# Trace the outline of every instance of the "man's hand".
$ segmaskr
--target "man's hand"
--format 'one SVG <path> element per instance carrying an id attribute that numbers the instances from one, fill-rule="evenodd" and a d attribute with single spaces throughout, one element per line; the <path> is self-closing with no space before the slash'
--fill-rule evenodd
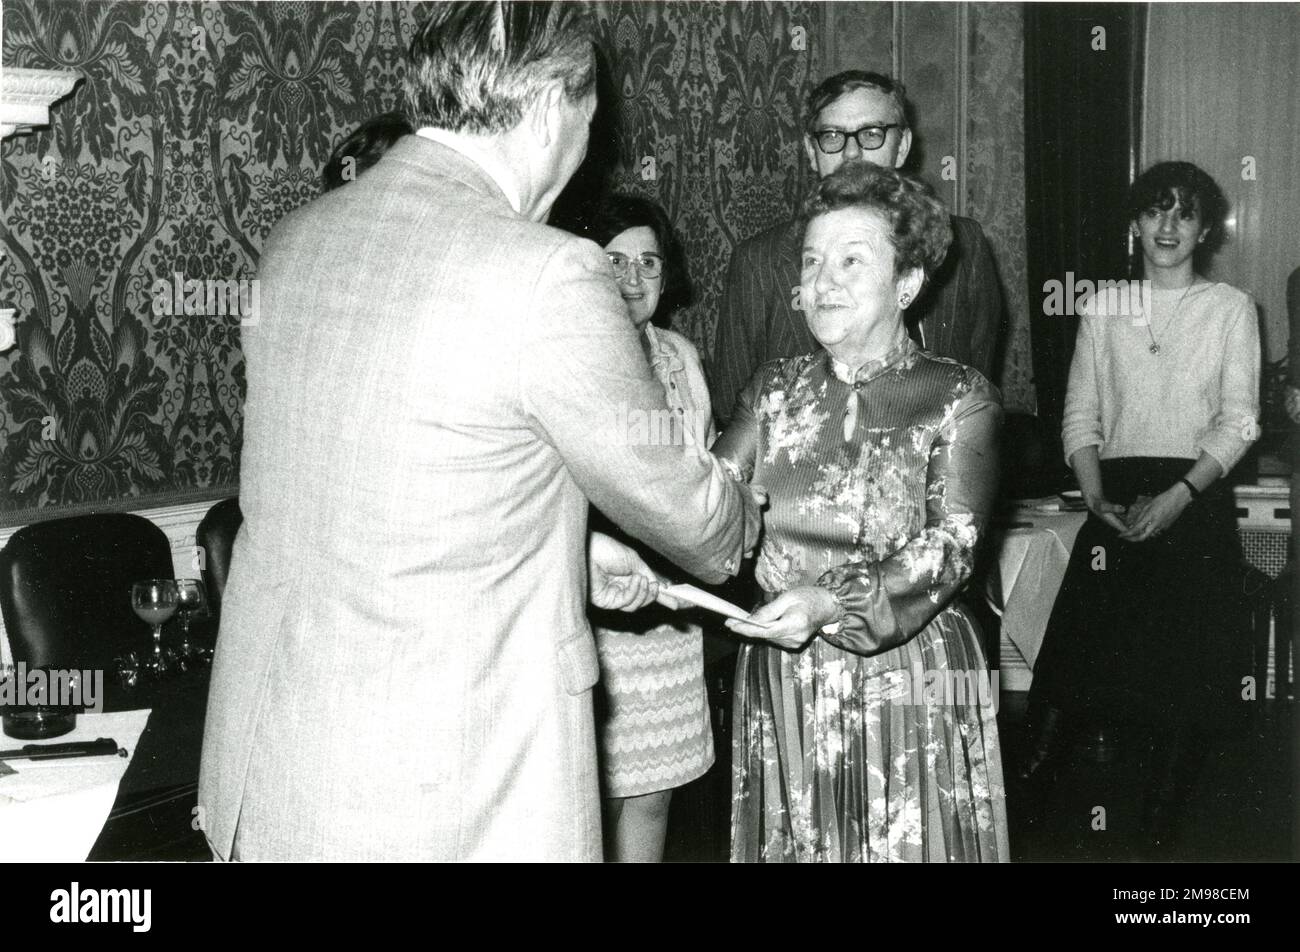
<path id="1" fill-rule="evenodd" d="M 838 606 L 833 596 L 825 589 L 815 586 L 804 586 L 789 590 L 753 612 L 747 620 L 727 619 L 724 625 L 734 632 L 748 638 L 767 641 L 787 650 L 800 650 L 820 628 L 833 622 L 838 612 Z"/>
<path id="2" fill-rule="evenodd" d="M 656 600 L 661 584 L 666 584 L 633 549 L 600 532 L 591 532 L 589 547 L 589 573 L 592 604 L 601 609 L 634 611 Z"/>

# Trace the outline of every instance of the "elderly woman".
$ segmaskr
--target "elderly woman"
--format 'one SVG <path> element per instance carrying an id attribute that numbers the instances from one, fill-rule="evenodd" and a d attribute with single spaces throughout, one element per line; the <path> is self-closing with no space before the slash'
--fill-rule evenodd
<path id="1" fill-rule="evenodd" d="M 733 785 L 733 861 L 1004 861 L 1009 854 L 995 708 L 978 630 L 954 599 L 971 573 L 974 553 L 995 497 L 1000 397 L 976 370 L 918 349 L 905 332 L 904 313 L 944 257 L 951 235 L 946 211 L 925 184 L 892 170 L 853 162 L 821 181 L 806 210 L 799 302 L 821 351 L 763 365 L 742 394 L 732 424 L 713 449 L 737 468 L 736 476 L 765 488 L 771 501 L 755 575 L 768 601 L 746 620 L 726 623 L 749 640 L 738 657 Z"/>

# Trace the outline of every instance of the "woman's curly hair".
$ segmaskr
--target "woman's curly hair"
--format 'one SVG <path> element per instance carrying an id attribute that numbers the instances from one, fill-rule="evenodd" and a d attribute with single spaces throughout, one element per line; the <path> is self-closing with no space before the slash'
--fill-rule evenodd
<path id="1" fill-rule="evenodd" d="M 1207 253 L 1217 250 L 1224 241 L 1228 202 L 1222 190 L 1211 176 L 1192 163 L 1181 161 L 1167 161 L 1153 165 L 1138 176 L 1130 187 L 1128 198 L 1128 212 L 1130 220 L 1135 221 L 1145 212 L 1151 209 L 1168 210 L 1178 203 L 1184 218 L 1194 213 L 1199 216 L 1201 226 L 1209 230 L 1202 250 Z"/>
<path id="2" fill-rule="evenodd" d="M 850 208 L 872 209 L 883 215 L 890 225 L 890 240 L 895 252 L 895 274 L 900 275 L 919 266 L 928 279 L 942 263 L 953 237 L 948 211 L 929 185 L 912 175 L 860 161 L 847 163 L 819 181 L 815 193 L 805 202 L 804 213 L 805 227 L 812 219 L 832 211 Z"/>

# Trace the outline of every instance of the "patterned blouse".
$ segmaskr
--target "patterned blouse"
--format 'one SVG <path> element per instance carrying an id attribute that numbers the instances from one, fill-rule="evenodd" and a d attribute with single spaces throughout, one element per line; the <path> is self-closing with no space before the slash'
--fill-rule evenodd
<path id="1" fill-rule="evenodd" d="M 824 352 L 764 364 L 738 403 L 734 420 L 713 450 L 734 462 L 744 479 L 766 487 L 770 500 L 756 576 L 763 590 L 773 596 L 793 587 L 816 584 L 831 590 L 846 611 L 842 630 L 821 637 L 846 651 L 875 656 L 912 638 L 946 605 L 971 573 L 974 551 L 993 504 L 997 480 L 997 436 L 1002 415 L 998 390 L 973 368 L 927 354 L 909 340 L 880 360 L 860 367 L 850 383 L 847 369 Z"/>
<path id="2" fill-rule="evenodd" d="M 996 496 L 999 394 L 975 369 L 925 353 L 909 341 L 852 374 L 825 352 L 768 363 L 755 376 L 713 453 L 732 461 L 737 475 L 765 488 L 770 499 L 755 577 L 770 598 L 793 587 L 818 584 L 832 591 L 844 610 L 842 628 L 833 634 L 824 631 L 795 653 L 759 641 L 742 645 L 738 659 L 733 764 L 732 861 L 1005 861 L 1008 852 L 995 696 L 929 700 L 918 683 L 934 672 L 949 676 L 987 673 L 977 629 L 953 598 L 972 571 L 974 552 Z"/>
<path id="3" fill-rule="evenodd" d="M 716 438 L 709 392 L 699 356 L 695 347 L 686 337 L 676 331 L 647 325 L 644 331 L 650 342 L 650 357 L 652 368 L 663 385 L 670 408 L 689 424 L 684 430 L 684 436 L 708 448 Z"/>

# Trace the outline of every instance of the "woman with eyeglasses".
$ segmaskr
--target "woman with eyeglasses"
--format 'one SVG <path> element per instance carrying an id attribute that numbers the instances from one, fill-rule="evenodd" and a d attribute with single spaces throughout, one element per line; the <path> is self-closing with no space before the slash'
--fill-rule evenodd
<path id="1" fill-rule="evenodd" d="M 653 606 L 636 613 L 604 613 L 593 619 L 606 709 L 601 711 L 598 691 L 599 740 L 605 801 L 607 855 L 615 861 L 658 862 L 662 857 L 672 790 L 703 775 L 715 760 L 703 673 L 702 629 L 682 616 Z M 602 245 L 653 372 L 663 385 L 672 414 L 671 420 L 630 420 L 627 438 L 653 445 L 686 440 L 707 447 L 715 439 L 710 400 L 698 352 L 686 337 L 663 326 L 673 311 L 690 301 L 690 288 L 678 240 L 661 207 L 638 196 L 612 195 L 597 212 L 586 235 Z M 593 523 L 633 544 L 654 564 L 658 557 L 594 514 Z"/>
<path id="2" fill-rule="evenodd" d="M 1129 191 L 1129 224 L 1143 261 L 1141 294 L 1111 301 L 1099 294 L 1083 305 L 1064 409 L 1063 446 L 1090 513 L 1075 543 L 1034 670 L 1029 713 L 1031 743 L 1019 776 L 1027 780 L 1040 772 L 1069 734 L 1130 741 L 1147 755 L 1142 837 L 1151 851 L 1168 848 L 1212 732 L 1229 722 L 1233 700 L 1240 699 L 1250 662 L 1238 654 L 1246 633 L 1236 572 L 1241 560 L 1232 490 L 1225 478 L 1258 436 L 1260 353 L 1256 309 L 1248 293 L 1201 276 L 1196 266 L 1222 236 L 1227 203 L 1218 185 L 1203 170 L 1188 162 L 1161 162 L 1138 176 Z"/>

